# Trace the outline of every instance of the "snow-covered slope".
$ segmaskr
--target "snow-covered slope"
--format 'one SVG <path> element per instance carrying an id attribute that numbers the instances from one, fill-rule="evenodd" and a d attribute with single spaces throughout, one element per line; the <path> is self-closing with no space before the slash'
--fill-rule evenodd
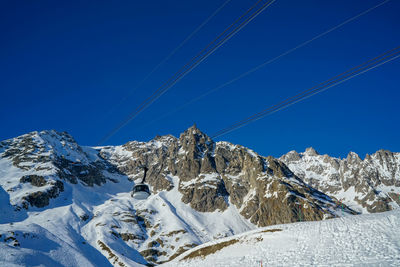
<path id="1" fill-rule="evenodd" d="M 346 266 L 400 266 L 400 234 L 398 230 L 400 226 L 400 210 L 366 215 L 349 216 L 324 221 L 312 222 L 305 222 L 271 226 L 259 229 L 235 236 L 204 244 L 186 252 L 174 260 L 161 266 L 189 266 L 193 267 L 214 266 L 241 266 Z"/>

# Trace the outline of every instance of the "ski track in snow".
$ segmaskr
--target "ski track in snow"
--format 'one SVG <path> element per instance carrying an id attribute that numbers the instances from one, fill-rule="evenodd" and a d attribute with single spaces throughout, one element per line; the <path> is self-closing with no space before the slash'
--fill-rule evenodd
<path id="1" fill-rule="evenodd" d="M 178 261 L 193 251 L 211 244 L 204 244 L 182 255 L 175 260 L 161 266 L 189 266 L 194 267 L 199 266 L 260 266 L 262 260 L 263 266 L 385 266 L 400 266 L 400 234 L 398 230 L 400 225 L 400 211 L 392 211 L 379 214 L 352 216 L 316 222 L 305 222 L 282 225 L 276 225 L 242 234 L 236 236 L 240 241 L 202 259 L 198 258 L 184 261 Z M 259 233 L 266 229 L 281 229 L 283 231 Z M 231 236 L 221 241 L 232 240 Z M 261 237 L 263 241 L 256 241 Z"/>

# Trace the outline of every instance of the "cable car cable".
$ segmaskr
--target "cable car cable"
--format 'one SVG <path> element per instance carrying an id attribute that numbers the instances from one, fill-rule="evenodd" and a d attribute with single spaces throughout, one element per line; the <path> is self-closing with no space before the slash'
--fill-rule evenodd
<path id="1" fill-rule="evenodd" d="M 221 40 L 207 51 L 207 48 L 217 41 L 222 35 L 221 34 L 216 38 L 203 50 L 176 73 L 166 82 L 160 87 L 149 97 L 144 101 L 123 121 L 99 142 L 99 145 L 102 144 L 139 114 L 142 111 L 150 105 L 157 99 L 161 96 L 170 88 L 186 75 L 210 55 L 233 36 L 274 2 L 277 0 L 270 0 L 265 3 L 231 31 Z M 258 0 L 256 4 L 249 9 L 238 19 L 227 28 L 223 33 L 227 32 L 231 28 L 240 21 L 240 19 L 244 17 L 259 4 L 261 0 Z M 206 51 L 204 55 L 201 54 Z M 194 62 L 192 61 L 197 60 Z"/>
<path id="2" fill-rule="evenodd" d="M 289 101 L 290 102 L 295 100 L 300 97 L 304 96 L 305 94 L 309 94 L 314 92 L 314 91 L 319 89 L 318 87 L 330 85 L 333 82 L 337 82 L 337 80 L 343 79 L 357 72 L 362 70 L 361 67 L 364 69 L 368 67 L 377 63 L 378 62 L 372 62 L 378 60 L 382 61 L 388 57 L 390 57 L 386 54 L 395 53 L 398 48 L 395 48 L 381 55 L 367 61 L 357 66 L 350 69 L 345 72 L 338 75 L 322 83 L 307 90 L 303 91 L 298 94 L 287 99 L 277 104 L 251 116 L 245 119 L 246 120 L 251 120 L 252 118 L 257 116 L 267 111 L 268 110 L 276 108 L 276 107 L 284 104 Z M 244 121 L 241 121 L 231 126 L 229 126 L 233 128 L 237 125 L 242 123 Z M 354 71 L 353 70 L 357 69 L 358 67 L 358 71 Z M 386 56 L 387 57 L 383 58 L 382 57 L 386 55 Z M 351 74 L 349 71 L 353 71 Z M 348 74 L 345 76 L 343 75 Z"/>
<path id="3" fill-rule="evenodd" d="M 265 4 L 255 12 L 248 18 L 238 26 L 211 49 L 204 55 L 202 57 L 201 53 L 207 49 L 203 49 L 194 59 L 201 56 L 198 60 L 193 63 L 185 70 L 185 67 L 190 64 L 193 59 L 188 63 L 162 86 L 157 90 L 149 97 L 124 121 L 117 127 L 105 138 L 104 137 L 103 142 L 114 134 L 131 120 L 135 117 L 148 106 L 156 100 L 177 82 L 187 74 L 195 67 L 199 64 L 213 52 L 230 38 L 238 31 L 242 28 L 263 10 L 266 8 L 268 3 L 270 4 L 276 0 L 273 0 Z M 262 0 L 259 0 L 256 4 L 247 11 L 245 12 L 247 13 L 255 7 Z M 220 35 L 205 48 L 207 48 L 218 39 L 222 35 Z M 241 15 L 243 16 L 233 23 L 228 29 L 230 28 L 245 15 Z"/>
<path id="4" fill-rule="evenodd" d="M 345 81 L 361 74 L 369 70 L 379 66 L 396 58 L 400 56 L 396 56 L 396 57 L 388 60 L 383 63 L 376 65 L 375 64 L 379 63 L 385 59 L 383 59 L 366 66 L 362 69 L 347 75 L 347 76 L 332 82 L 326 85 L 321 88 L 314 89 L 314 90 L 304 95 L 304 92 L 299 94 L 302 95 L 298 97 L 289 101 L 289 99 L 282 102 L 263 111 L 249 117 L 213 135 L 215 137 L 225 134 L 233 130 L 241 127 L 251 122 L 259 119 L 265 116 L 276 112 L 291 105 L 307 98 L 317 93 L 319 93 L 331 87 L 339 84 Z M 399 53 L 398 51 L 395 55 Z M 365 69 L 368 70 L 361 71 Z M 368 69 L 368 67 L 372 67 Z"/>
<path id="5" fill-rule="evenodd" d="M 210 94 L 231 84 L 251 74 L 273 62 L 281 58 L 314 41 L 339 28 L 360 17 L 379 7 L 392 0 L 385 0 L 379 4 L 372 7 L 360 13 L 355 16 L 348 19 L 335 26 L 324 32 L 319 34 L 308 40 L 296 46 L 273 58 L 241 74 L 235 78 L 216 87 L 208 91 L 201 95 L 196 97 L 182 105 L 170 112 L 164 114 L 158 118 L 147 123 L 139 128 L 143 128 L 171 115 L 193 103 L 205 97 Z"/>
<path id="6" fill-rule="evenodd" d="M 215 138 L 233 131 L 261 118 L 265 116 L 276 112 L 308 98 L 316 94 L 324 91 L 332 87 L 342 83 L 366 72 L 389 62 L 400 57 L 400 46 L 395 48 L 384 53 L 379 56 L 369 60 L 338 75 L 320 84 L 302 92 L 281 102 L 280 103 L 268 108 L 234 124 L 226 128 L 215 133 L 211 138 Z"/>
<path id="7" fill-rule="evenodd" d="M 232 0 L 227 0 L 219 7 L 204 21 L 192 32 L 175 48 L 160 62 L 134 87 L 129 93 L 129 94 L 120 100 L 118 104 L 114 106 L 114 108 L 119 106 L 123 103 L 138 89 L 144 84 L 151 75 L 155 72 L 164 64 L 181 48 L 198 32 L 213 18 Z M 105 117 L 112 113 L 113 109 L 111 109 Z"/>

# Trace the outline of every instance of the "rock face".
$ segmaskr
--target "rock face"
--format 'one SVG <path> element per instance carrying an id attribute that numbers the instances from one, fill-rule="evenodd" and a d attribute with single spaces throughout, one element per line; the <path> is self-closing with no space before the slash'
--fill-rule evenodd
<path id="1" fill-rule="evenodd" d="M 295 174 L 311 186 L 329 195 L 334 197 L 347 204 L 357 211 L 371 213 L 376 212 L 387 211 L 400 206 L 400 187 L 400 154 L 384 150 L 380 150 L 371 155 L 367 155 L 363 161 L 355 152 L 350 152 L 346 159 L 340 159 L 308 152 L 312 149 L 308 149 L 303 153 L 299 153 L 292 151 L 280 158 Z"/>
<path id="2" fill-rule="evenodd" d="M 138 166 L 145 164 L 149 166 L 148 181 L 155 193 L 165 190 L 171 190 L 173 186 L 168 177 L 169 175 L 179 177 L 178 191 L 182 193 L 182 202 L 189 204 L 196 211 L 204 212 L 225 211 L 231 204 L 237 208 L 242 216 L 258 226 L 265 226 L 280 223 L 287 223 L 302 220 L 319 220 L 325 217 L 333 217 L 333 211 L 336 206 L 335 200 L 310 187 L 292 173 L 284 163 L 271 157 L 265 158 L 246 148 L 225 142 L 214 142 L 194 125 L 179 136 L 179 140 L 171 136 L 159 137 L 147 143 L 131 142 L 123 146 L 125 153 L 117 153 L 118 149 L 111 147 L 103 148 L 100 153 L 103 157 L 118 167 L 119 171 L 129 175 L 133 179 L 140 176 Z M 125 151 L 130 151 L 131 156 L 126 156 Z"/>
<path id="3" fill-rule="evenodd" d="M 24 175 L 20 180 L 21 183 L 25 183 L 29 182 L 30 183 L 34 186 L 39 187 L 46 185 L 46 183 L 47 183 L 45 178 L 41 176 L 35 175 Z"/>
<path id="4" fill-rule="evenodd" d="M 64 215 L 75 221 L 69 224 L 74 230 L 116 266 L 140 264 L 156 264 L 168 261 L 194 246 L 213 239 L 240 233 L 257 227 L 301 221 L 321 220 L 348 214 L 383 211 L 398 207 L 399 201 L 400 154 L 382 150 L 362 160 L 354 152 L 342 160 L 319 154 L 311 148 L 302 153 L 292 151 L 278 159 L 262 156 L 247 148 L 226 142 L 215 142 L 193 125 L 177 138 L 171 135 L 159 136 L 148 142 L 132 141 L 120 146 L 109 146 L 93 148 L 79 146 L 69 134 L 52 131 L 33 132 L 19 137 L 0 142 L 0 184 L 5 201 L 20 212 L 35 207 L 49 215 L 53 203 L 60 209 L 65 206 Z M 152 194 L 148 200 L 138 201 L 131 198 L 130 191 L 135 182 L 142 181 L 142 165 L 148 166 L 146 182 L 150 187 Z M 66 223 L 60 217 L 59 224 Z"/>
<path id="5" fill-rule="evenodd" d="M 34 207 L 42 208 L 48 205 L 51 198 L 56 198 L 60 193 L 64 191 L 64 184 L 60 181 L 58 180 L 54 183 L 52 183 L 50 188 L 45 191 L 38 191 L 28 194 L 28 196 L 24 196 L 23 199 L 27 201 L 31 206 L 36 206 Z M 23 206 L 25 209 L 29 209 L 28 208 L 25 202 Z"/>

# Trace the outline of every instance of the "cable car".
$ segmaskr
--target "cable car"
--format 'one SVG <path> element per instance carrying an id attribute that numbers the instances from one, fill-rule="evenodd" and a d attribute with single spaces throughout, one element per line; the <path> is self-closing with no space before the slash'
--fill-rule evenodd
<path id="1" fill-rule="evenodd" d="M 131 195 L 134 199 L 141 200 L 147 199 L 150 195 L 151 194 L 150 191 L 149 187 L 146 183 L 145 185 L 145 180 L 148 169 L 148 168 L 144 166 L 143 168 L 144 170 L 144 175 L 142 180 L 141 183 L 136 184 L 133 188 L 132 191 Z"/>

